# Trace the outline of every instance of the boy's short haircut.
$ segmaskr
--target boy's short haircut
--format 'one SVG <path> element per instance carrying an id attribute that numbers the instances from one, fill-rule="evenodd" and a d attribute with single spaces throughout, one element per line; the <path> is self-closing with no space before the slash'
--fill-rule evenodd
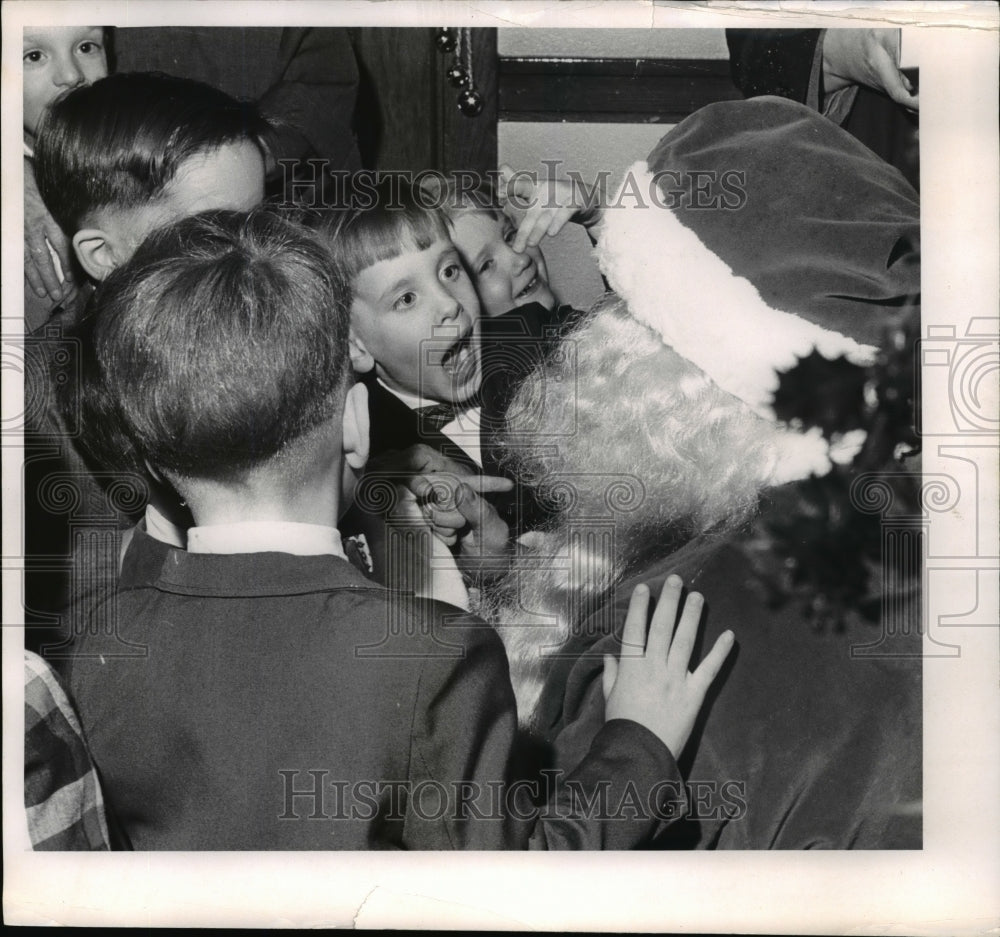
<path id="1" fill-rule="evenodd" d="M 326 221 L 323 228 L 338 269 L 350 287 L 361 272 L 379 262 L 396 258 L 405 252 L 426 250 L 438 239 L 450 240 L 450 235 L 444 214 L 427 206 L 416 190 L 400 176 L 388 175 L 379 178 L 371 189 L 366 189 L 366 204 L 334 212 Z"/>
<path id="2" fill-rule="evenodd" d="M 35 172 L 38 189 L 50 213 L 69 236 L 74 235 L 92 212 L 109 207 L 126 211 L 149 203 L 161 195 L 184 161 L 197 154 L 242 141 L 254 142 L 265 155 L 270 126 L 253 102 L 240 102 L 219 90 L 193 80 L 156 73 L 133 73 L 115 74 L 71 91 L 55 101 L 41 122 L 35 148 Z"/>
<path id="3" fill-rule="evenodd" d="M 90 455 L 106 464 L 113 459 L 130 467 L 143 460 L 167 476 L 235 481 L 332 417 L 339 417 L 350 374 L 347 309 L 344 286 L 323 243 L 308 230 L 266 208 L 246 214 L 226 211 L 205 212 L 152 233 L 127 263 L 113 272 L 99 287 L 85 320 L 89 386 L 82 391 L 84 435 L 94 429 Z M 93 427 L 92 421 L 111 414 L 118 431 Z M 126 437 L 133 448 L 119 451 Z"/>

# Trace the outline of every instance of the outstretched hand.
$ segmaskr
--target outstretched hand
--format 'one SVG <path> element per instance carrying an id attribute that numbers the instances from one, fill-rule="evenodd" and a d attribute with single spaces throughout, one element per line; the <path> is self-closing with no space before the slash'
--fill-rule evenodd
<path id="1" fill-rule="evenodd" d="M 640 723 L 659 737 L 678 759 L 688 739 L 709 687 L 719 672 L 734 643 L 732 631 L 723 633 L 695 671 L 689 672 L 688 667 L 698 631 L 703 604 L 702 595 L 693 592 L 682 602 L 683 583 L 679 577 L 671 575 L 665 582 L 647 634 L 646 626 L 649 597 L 649 587 L 640 585 L 633 591 L 625 620 L 620 658 L 605 655 L 603 681 L 606 719 L 624 718 Z M 682 607 L 680 618 L 675 631 L 674 624 Z"/>
<path id="2" fill-rule="evenodd" d="M 900 29 L 831 29 L 826 31 L 823 41 L 823 74 L 825 91 L 832 92 L 852 84 L 861 84 L 885 94 L 898 104 L 915 111 L 919 109 L 919 99 L 912 84 L 899 68 L 900 52 Z"/>

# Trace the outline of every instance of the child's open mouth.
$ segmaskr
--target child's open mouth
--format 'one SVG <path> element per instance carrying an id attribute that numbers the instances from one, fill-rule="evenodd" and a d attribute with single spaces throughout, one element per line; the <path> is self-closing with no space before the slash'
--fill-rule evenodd
<path id="1" fill-rule="evenodd" d="M 524 298 L 534 291 L 539 284 L 539 275 L 536 273 L 522 290 L 516 294 L 514 298 L 517 299 Z"/>
<path id="2" fill-rule="evenodd" d="M 463 375 L 468 368 L 474 365 L 475 350 L 473 344 L 474 328 L 468 332 L 447 350 L 442 357 L 441 366 L 446 372 L 452 375 Z"/>

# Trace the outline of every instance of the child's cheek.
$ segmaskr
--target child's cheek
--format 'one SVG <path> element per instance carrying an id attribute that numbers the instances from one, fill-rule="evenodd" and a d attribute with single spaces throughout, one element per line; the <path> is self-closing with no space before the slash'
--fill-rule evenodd
<path id="1" fill-rule="evenodd" d="M 504 284 L 498 287 L 495 282 L 477 281 L 476 290 L 480 316 L 493 317 L 500 315 L 513 307 L 511 283 Z"/>

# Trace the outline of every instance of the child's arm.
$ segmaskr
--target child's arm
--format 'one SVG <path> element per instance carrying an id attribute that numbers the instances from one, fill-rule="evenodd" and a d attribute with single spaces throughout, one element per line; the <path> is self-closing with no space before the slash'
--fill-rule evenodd
<path id="1" fill-rule="evenodd" d="M 386 586 L 468 610 L 471 603 L 463 575 L 480 576 L 492 570 L 504 571 L 509 556 L 508 529 L 493 507 L 475 492 L 510 490 L 512 482 L 503 478 L 470 474 L 452 460 L 423 445 L 381 454 L 373 474 L 379 477 L 382 498 L 392 488 L 382 534 L 385 538 Z"/>
<path id="2" fill-rule="evenodd" d="M 391 504 L 384 517 L 384 526 L 381 532 L 385 539 L 381 547 L 385 556 L 385 585 L 391 589 L 444 603 L 467 611 L 470 607 L 470 597 L 462 576 L 448 547 L 434 532 L 419 504 L 417 498 L 402 479 L 391 483 L 394 493 L 391 497 Z"/>
<path id="3" fill-rule="evenodd" d="M 673 576 L 664 590 L 647 639 L 644 633 L 649 590 L 638 589 L 628 613 L 623 654 L 608 678 L 607 722 L 593 737 L 587 756 L 569 773 L 550 770 L 539 773 L 520 757 L 515 706 L 504 653 L 495 632 L 483 623 L 467 628 L 461 660 L 442 651 L 425 660 L 415 712 L 410 784 L 414 790 L 433 787 L 442 794 L 442 809 L 426 816 L 409 810 L 403 839 L 410 848 L 519 849 L 529 848 L 626 849 L 644 845 L 683 815 L 687 796 L 674 754 L 682 750 L 707 689 L 733 644 L 731 634 L 724 635 L 693 674 L 686 670 L 697 631 L 701 600 L 688 601 L 675 635 L 673 625 L 680 601 L 681 581 Z M 457 626 L 439 633 L 457 644 L 462 632 Z M 535 640 L 540 653 L 545 642 Z"/>
<path id="4" fill-rule="evenodd" d="M 519 216 L 517 233 L 511 248 L 518 252 L 538 245 L 545 236 L 556 236 L 569 220 L 582 224 L 595 244 L 602 218 L 603 195 L 597 187 L 587 188 L 581 181 L 561 178 L 536 181 L 530 173 L 516 173 L 509 165 L 502 165 L 499 192 L 501 202 Z"/>

